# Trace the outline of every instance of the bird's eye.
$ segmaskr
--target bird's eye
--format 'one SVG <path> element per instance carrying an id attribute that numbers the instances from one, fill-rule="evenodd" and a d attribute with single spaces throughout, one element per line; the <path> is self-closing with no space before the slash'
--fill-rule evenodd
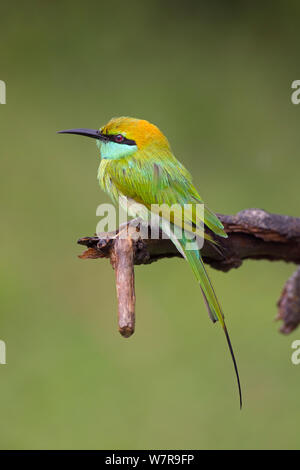
<path id="1" fill-rule="evenodd" d="M 119 143 L 123 142 L 125 138 L 122 136 L 124 135 L 118 134 L 114 136 L 114 141 L 118 143 Z"/>

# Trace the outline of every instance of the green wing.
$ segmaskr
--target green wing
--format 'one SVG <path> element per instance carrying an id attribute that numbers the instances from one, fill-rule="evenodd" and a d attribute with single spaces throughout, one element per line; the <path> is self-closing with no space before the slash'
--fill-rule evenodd
<path id="1" fill-rule="evenodd" d="M 196 208 L 196 204 L 203 204 L 203 201 L 192 183 L 192 179 L 190 174 L 176 158 L 169 152 L 165 150 L 159 152 L 157 155 L 153 152 L 145 152 L 139 151 L 133 155 L 122 159 L 116 160 L 107 168 L 110 180 L 120 193 L 144 205 L 150 210 L 151 205 L 160 205 L 173 206 L 177 204 L 182 207 L 185 205 L 191 205 L 191 210 L 185 209 L 184 214 L 185 222 L 196 228 L 195 233 L 199 229 L 200 234 L 203 223 L 217 235 L 223 237 L 227 237 L 222 224 L 215 214 L 204 204 L 204 216 L 200 220 L 196 218 L 198 214 Z M 183 217 L 182 210 L 177 212 L 175 208 L 172 222 L 183 229 Z M 160 212 L 163 217 L 169 218 L 169 213 L 164 215 L 164 209 L 160 207 Z M 213 241 L 209 235 L 205 237 Z"/>

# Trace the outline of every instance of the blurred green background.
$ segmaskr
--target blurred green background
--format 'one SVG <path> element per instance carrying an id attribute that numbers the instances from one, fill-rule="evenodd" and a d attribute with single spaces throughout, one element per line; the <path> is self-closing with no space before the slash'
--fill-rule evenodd
<path id="1" fill-rule="evenodd" d="M 0 445 L 2 449 L 55 448 L 172 449 L 213 448 L 299 448 L 299 368 L 291 363 L 291 341 L 300 338 L 300 329 L 287 337 L 278 334 L 279 323 L 274 323 L 277 298 L 295 266 L 278 263 L 248 261 L 239 269 L 226 274 L 209 270 L 225 311 L 239 365 L 244 394 L 244 409 L 240 413 L 233 369 L 221 329 L 210 323 L 199 290 L 188 267 L 179 258 L 136 268 L 137 320 L 135 336 L 126 340 L 118 334 L 114 274 L 108 261 L 81 261 L 77 256 L 83 250 L 75 244 L 79 237 L 93 234 L 98 220 L 95 214 L 97 205 L 110 200 L 100 191 L 96 178 L 98 156 L 94 143 L 87 139 L 56 135 L 57 130 L 75 127 L 100 127 L 113 116 L 124 115 L 144 118 L 157 124 L 168 137 L 176 156 L 189 168 L 201 195 L 213 210 L 230 214 L 251 206 L 295 216 L 299 215 L 299 129 L 300 107 L 291 103 L 291 82 L 299 78 L 299 2 L 252 2 L 247 7 L 237 2 L 154 2 L 47 1 L 9 2 L 1 4 L 0 36 L 1 56 L 0 78 L 7 84 L 7 104 L 0 106 L 1 140 L 1 221 L 2 229 L 0 338 L 7 344 L 7 365 L 0 366 Z"/>

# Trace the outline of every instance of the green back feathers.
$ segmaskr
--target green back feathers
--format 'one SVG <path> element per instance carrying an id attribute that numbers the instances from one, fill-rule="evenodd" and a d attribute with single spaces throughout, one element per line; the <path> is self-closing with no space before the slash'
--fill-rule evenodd
<path id="1" fill-rule="evenodd" d="M 154 146 L 146 149 L 137 151 L 131 155 L 115 160 L 101 160 L 98 175 L 100 184 L 105 191 L 109 193 L 114 200 L 117 201 L 118 195 L 121 194 L 133 199 L 150 209 L 151 205 L 161 205 L 165 204 L 169 206 L 178 204 L 178 206 L 204 204 L 202 200 L 192 183 L 192 179 L 190 174 L 168 149 L 160 150 L 156 150 Z M 223 226 L 217 217 L 205 206 L 204 209 L 204 219 L 200 221 L 196 219 L 197 211 L 193 210 L 189 213 L 186 208 L 184 212 L 186 222 L 193 225 L 201 230 L 200 223 L 203 222 L 215 233 L 220 236 L 226 237 Z M 183 219 L 181 215 L 175 216 L 173 220 L 176 225 L 183 227 Z M 208 234 L 207 238 L 212 239 Z"/>

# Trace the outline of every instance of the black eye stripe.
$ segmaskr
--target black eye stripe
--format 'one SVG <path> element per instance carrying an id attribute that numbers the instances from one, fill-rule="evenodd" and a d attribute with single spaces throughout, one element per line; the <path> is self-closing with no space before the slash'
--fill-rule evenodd
<path id="1" fill-rule="evenodd" d="M 102 134 L 101 132 L 101 136 L 103 137 L 103 140 L 110 141 L 116 143 L 130 145 L 136 145 L 136 143 L 134 140 L 128 139 L 127 138 L 123 136 L 123 140 L 119 142 L 118 143 L 115 139 L 116 135 L 110 134 L 112 135 L 106 134 Z"/>

